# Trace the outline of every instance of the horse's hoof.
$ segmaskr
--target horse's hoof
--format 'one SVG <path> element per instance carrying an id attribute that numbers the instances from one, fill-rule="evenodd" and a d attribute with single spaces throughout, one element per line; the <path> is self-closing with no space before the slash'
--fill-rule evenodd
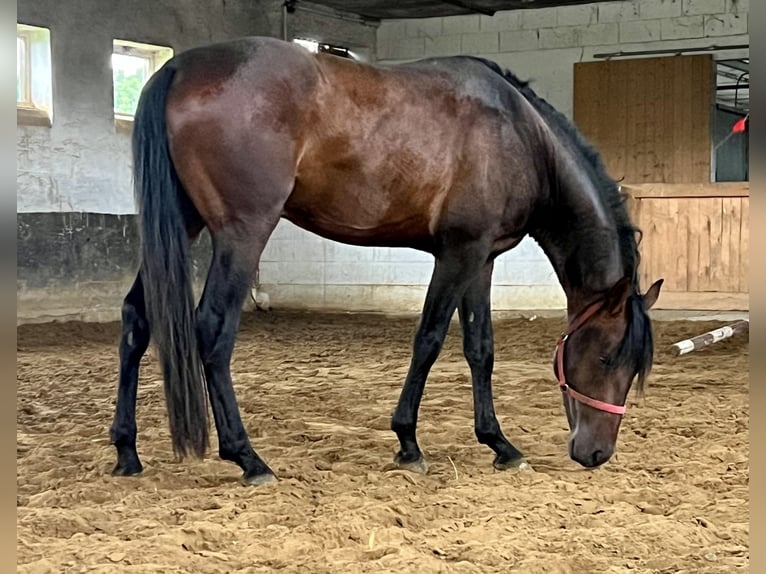
<path id="1" fill-rule="evenodd" d="M 138 462 L 131 464 L 122 464 L 118 462 L 115 466 L 111 472 L 112 477 L 133 477 L 141 475 L 143 471 L 143 468 L 140 462 Z"/>
<path id="2" fill-rule="evenodd" d="M 500 457 L 497 457 L 493 463 L 493 467 L 497 470 L 503 471 L 508 470 L 517 470 L 521 471 L 528 470 L 533 470 L 531 466 L 523 457 L 509 460 L 505 460 Z"/>
<path id="3" fill-rule="evenodd" d="M 396 468 L 419 474 L 426 475 L 429 469 L 428 465 L 422 455 L 416 461 L 404 461 L 399 453 L 397 454 L 394 461 Z"/>
<path id="4" fill-rule="evenodd" d="M 272 473 L 266 472 L 268 473 L 262 473 L 250 475 L 246 473 L 243 474 L 240 480 L 241 484 L 245 486 L 260 486 L 268 484 L 275 483 L 277 480 L 276 476 Z"/>

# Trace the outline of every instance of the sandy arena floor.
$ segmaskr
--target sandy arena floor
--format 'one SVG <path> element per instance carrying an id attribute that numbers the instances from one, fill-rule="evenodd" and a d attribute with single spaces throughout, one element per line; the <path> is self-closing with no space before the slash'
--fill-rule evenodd
<path id="1" fill-rule="evenodd" d="M 563 321 L 552 319 L 496 321 L 495 404 L 506 435 L 526 454 L 535 471 L 494 472 L 491 451 L 474 440 L 469 376 L 456 324 L 430 377 L 420 415 L 419 438 L 432 469 L 428 477 L 387 470 L 397 444 L 387 425 L 404 377 L 417 318 L 290 313 L 246 314 L 232 368 L 245 423 L 255 446 L 281 478 L 276 484 L 258 488 L 239 486 L 239 468 L 212 457 L 173 463 L 159 374 L 154 357 L 145 357 L 138 402 L 139 450 L 146 470 L 141 478 L 110 478 L 115 452 L 107 440 L 115 393 L 119 326 L 75 323 L 21 326 L 18 331 L 18 571 L 26 573 L 240 573 L 291 572 L 346 574 L 366 572 L 461 573 L 722 573 L 748 571 L 748 337 L 733 338 L 679 359 L 670 357 L 666 349 L 674 341 L 706 331 L 719 323 L 679 321 L 654 323 L 659 350 L 645 400 L 633 397 L 621 431 L 617 456 L 597 471 L 585 471 L 566 457 L 566 418 L 549 362 Z"/>

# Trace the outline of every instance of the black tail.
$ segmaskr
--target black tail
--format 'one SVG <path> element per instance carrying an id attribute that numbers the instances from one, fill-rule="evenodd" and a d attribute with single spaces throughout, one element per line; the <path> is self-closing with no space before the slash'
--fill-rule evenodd
<path id="1" fill-rule="evenodd" d="M 182 457 L 191 452 L 199 457 L 204 456 L 208 443 L 208 424 L 207 395 L 196 340 L 194 296 L 189 265 L 189 241 L 181 204 L 183 190 L 170 157 L 166 128 L 166 98 L 175 74 L 173 63 L 168 63 L 150 79 L 142 93 L 135 116 L 133 131 L 134 182 L 142 237 L 141 272 L 151 333 L 158 349 L 164 377 L 164 386 L 174 452 Z"/>

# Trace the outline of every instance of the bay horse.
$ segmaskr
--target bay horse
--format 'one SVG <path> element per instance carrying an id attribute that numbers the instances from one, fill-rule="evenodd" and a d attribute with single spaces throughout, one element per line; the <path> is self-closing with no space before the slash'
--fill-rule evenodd
<path id="1" fill-rule="evenodd" d="M 204 456 L 209 442 L 208 400 L 217 430 L 220 458 L 239 465 L 245 485 L 274 481 L 276 475 L 254 450 L 242 422 L 232 384 L 230 364 L 243 304 L 264 246 L 281 217 L 330 240 L 361 246 L 408 247 L 433 255 L 434 267 L 413 345 L 410 366 L 390 425 L 401 446 L 394 460 L 402 468 L 425 473 L 427 467 L 416 438 L 417 415 L 428 373 L 436 360 L 456 308 L 462 328 L 464 354 L 471 371 L 476 439 L 493 450 L 496 469 L 524 468 L 525 457 L 502 433 L 494 410 L 491 382 L 494 358 L 490 298 L 493 261 L 528 235 L 537 241 L 551 263 L 566 296 L 569 327 L 556 346 L 554 366 L 570 428 L 569 457 L 586 468 L 601 465 L 613 454 L 629 389 L 637 378 L 639 390 L 652 366 L 653 346 L 648 310 L 658 298 L 662 279 L 642 294 L 638 284 L 638 230 L 632 225 L 617 185 L 607 175 L 599 157 L 572 124 L 523 82 L 491 61 L 465 56 L 427 59 L 398 65 L 369 64 L 325 54 L 313 54 L 299 45 L 271 38 L 249 37 L 192 49 L 175 56 L 151 77 L 142 92 L 133 129 L 134 180 L 141 234 L 141 263 L 134 283 L 123 301 L 117 402 L 110 437 L 118 453 L 113 475 L 137 475 L 143 470 L 137 453 L 135 413 L 139 363 L 153 337 L 160 358 L 173 448 L 177 456 Z M 188 246 L 206 227 L 214 247 L 205 286 L 195 309 Z"/>

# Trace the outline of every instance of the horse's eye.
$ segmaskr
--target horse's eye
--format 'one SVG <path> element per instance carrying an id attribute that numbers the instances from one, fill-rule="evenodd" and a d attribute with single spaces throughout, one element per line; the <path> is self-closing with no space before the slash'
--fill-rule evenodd
<path id="1" fill-rule="evenodd" d="M 611 358 L 608 356 L 601 356 L 600 359 L 601 363 L 605 365 L 610 365 L 611 363 Z"/>

